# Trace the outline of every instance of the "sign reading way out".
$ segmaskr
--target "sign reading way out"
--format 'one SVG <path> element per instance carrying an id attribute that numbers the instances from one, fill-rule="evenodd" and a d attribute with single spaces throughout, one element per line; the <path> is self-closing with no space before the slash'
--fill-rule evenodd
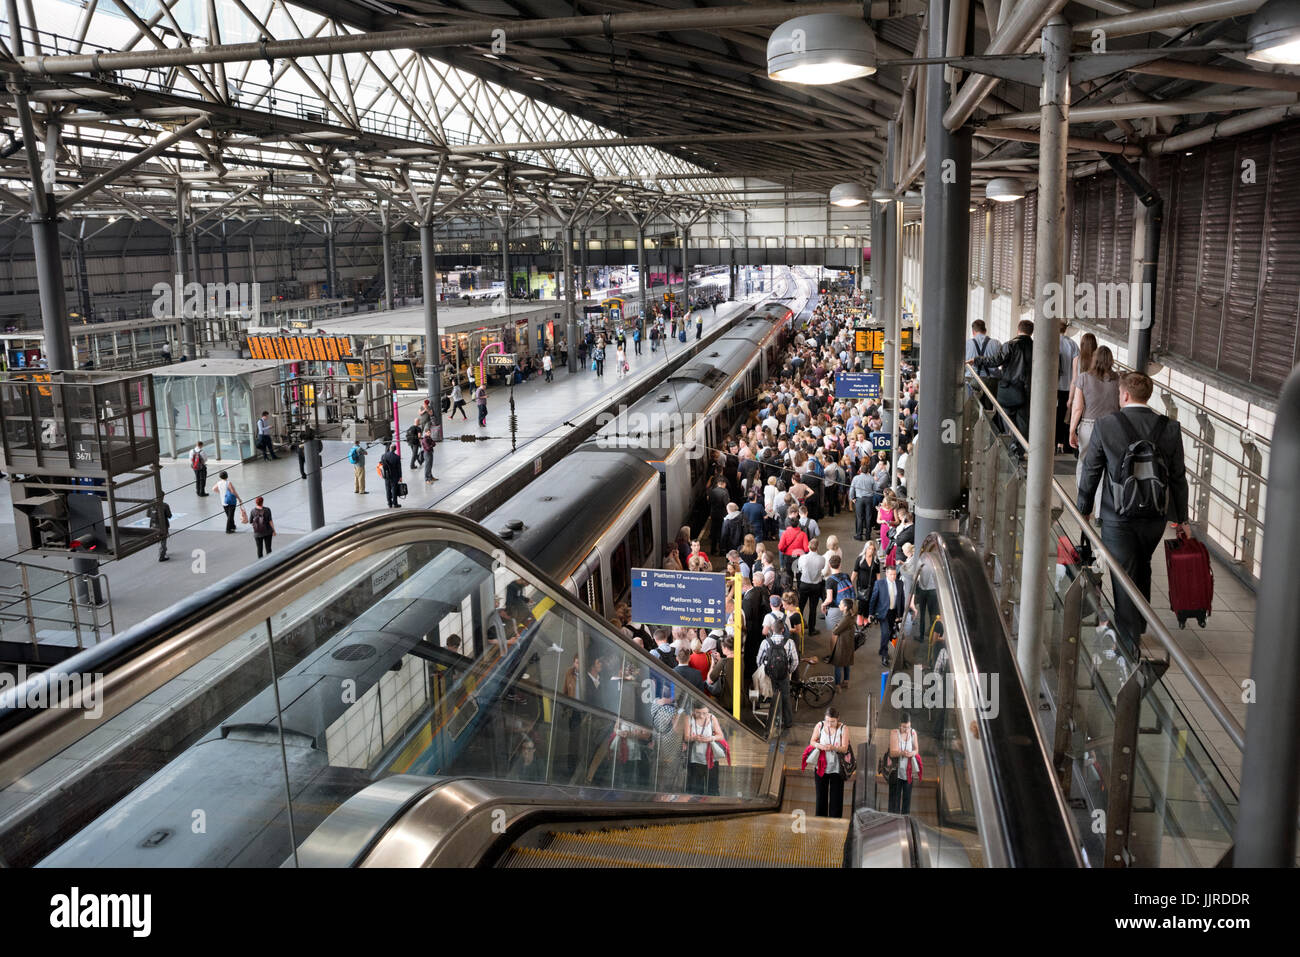
<path id="1" fill-rule="evenodd" d="M 719 573 L 713 573 L 634 568 L 631 589 L 632 619 L 637 622 L 662 626 L 723 628 L 726 620 L 725 601 L 727 575 Z"/>

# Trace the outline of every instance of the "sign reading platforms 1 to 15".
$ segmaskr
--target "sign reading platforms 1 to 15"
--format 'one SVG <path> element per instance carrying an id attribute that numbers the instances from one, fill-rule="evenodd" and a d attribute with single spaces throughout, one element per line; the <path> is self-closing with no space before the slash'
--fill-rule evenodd
<path id="1" fill-rule="evenodd" d="M 879 373 L 837 373 L 835 377 L 835 392 L 836 398 L 860 398 L 879 399 L 881 391 L 881 377 Z"/>
<path id="2" fill-rule="evenodd" d="M 632 619 L 637 622 L 664 626 L 722 628 L 725 624 L 726 574 L 634 568 L 631 589 Z"/>

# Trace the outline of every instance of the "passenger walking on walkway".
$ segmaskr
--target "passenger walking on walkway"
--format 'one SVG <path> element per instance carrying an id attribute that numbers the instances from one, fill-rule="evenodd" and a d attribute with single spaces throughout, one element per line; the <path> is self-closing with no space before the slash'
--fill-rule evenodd
<path id="1" fill-rule="evenodd" d="M 1034 322 L 1022 319 L 1018 325 L 1018 335 L 991 354 L 977 357 L 969 362 L 980 375 L 988 375 L 995 369 L 1001 369 L 996 398 L 1010 416 L 1018 429 L 1027 436 L 1030 410 L 1029 398 L 1032 364 Z"/>
<path id="2" fill-rule="evenodd" d="M 696 340 L 700 340 L 702 336 L 703 319 L 702 312 L 699 312 L 696 317 Z"/>
<path id="3" fill-rule="evenodd" d="M 478 409 L 478 423 L 480 428 L 486 427 L 487 411 L 487 392 L 484 385 L 480 385 L 475 392 L 475 398 Z"/>
<path id="4" fill-rule="evenodd" d="M 198 497 L 207 497 L 208 493 L 206 489 L 207 467 L 207 455 L 202 441 L 198 441 L 190 456 L 190 464 L 195 476 L 196 492 Z"/>
<path id="5" fill-rule="evenodd" d="M 410 469 L 413 470 L 417 468 L 421 460 L 421 431 L 418 425 L 412 424 L 408 429 L 405 437 L 412 454 Z"/>
<path id="6" fill-rule="evenodd" d="M 625 351 L 623 346 L 619 345 L 616 350 L 617 370 L 617 374 L 620 379 L 628 372 L 628 365 Z"/>
<path id="7" fill-rule="evenodd" d="M 1085 518 L 1090 515 L 1099 484 L 1102 492 L 1100 512 L 1102 541 L 1146 599 L 1150 600 L 1151 556 L 1163 538 L 1166 520 L 1172 517 L 1181 535 L 1190 535 L 1187 506 L 1188 490 L 1180 423 L 1150 409 L 1146 404 L 1154 390 L 1152 380 L 1142 372 L 1129 372 L 1119 379 L 1120 410 L 1096 422 L 1084 462 L 1076 503 Z M 1133 642 L 1145 629 L 1145 620 L 1123 589 L 1114 586 L 1115 620 L 1121 634 Z"/>
<path id="8" fill-rule="evenodd" d="M 365 487 L 366 451 L 359 440 L 355 440 L 353 448 L 349 452 L 349 461 L 354 467 L 354 493 L 359 494 L 368 494 Z"/>
<path id="9" fill-rule="evenodd" d="M 1074 364 L 1080 354 L 1079 345 L 1066 335 L 1068 321 L 1062 318 L 1059 322 L 1059 363 L 1055 439 L 1058 454 L 1065 451 L 1069 430 L 1069 402 L 1074 372 Z"/>
<path id="10" fill-rule="evenodd" d="M 887 776 L 889 784 L 889 813 L 910 814 L 910 800 L 913 784 L 921 779 L 923 771 L 916 731 L 911 727 L 910 716 L 906 711 L 900 715 L 900 727 L 890 732 L 889 766 L 891 771 Z"/>
<path id="11" fill-rule="evenodd" d="M 212 491 L 217 493 L 221 500 L 227 519 L 226 533 L 235 533 L 236 529 L 234 515 L 239 502 L 238 493 L 230 480 L 227 472 L 223 470 L 219 474 L 218 481 L 214 484 Z"/>
<path id="12" fill-rule="evenodd" d="M 170 521 L 172 514 L 170 506 L 163 500 L 150 505 L 147 511 L 150 528 L 160 532 L 160 544 L 158 562 L 164 562 L 169 560 L 167 553 L 167 542 L 169 534 Z"/>
<path id="13" fill-rule="evenodd" d="M 642 335 L 640 327 L 638 326 L 632 330 L 632 337 L 634 348 L 634 353 L 638 355 L 642 355 Z"/>
<path id="14" fill-rule="evenodd" d="M 1108 347 L 1102 346 L 1094 351 L 1089 366 L 1081 370 L 1076 380 L 1070 406 L 1069 445 L 1078 450 L 1079 458 L 1076 468 L 1076 484 L 1082 485 L 1084 463 L 1097 420 L 1119 411 L 1119 376 L 1114 372 L 1112 352 Z"/>
<path id="15" fill-rule="evenodd" d="M 433 461 L 432 457 L 435 445 L 431 428 L 426 428 L 421 438 L 421 448 L 423 460 L 425 480 L 426 484 L 430 484 L 437 480 L 432 476 Z"/>
<path id="16" fill-rule="evenodd" d="M 271 424 L 268 411 L 263 411 L 257 422 L 258 442 L 264 461 L 278 458 L 273 451 L 273 444 Z"/>
<path id="17" fill-rule="evenodd" d="M 463 421 L 467 419 L 467 414 L 465 410 L 466 403 L 464 399 L 460 383 L 457 379 L 452 385 L 451 396 L 452 408 L 449 416 L 449 420 L 453 420 L 457 410 L 461 413 Z"/>
<path id="18" fill-rule="evenodd" d="M 902 584 L 898 580 L 898 566 L 891 566 L 886 569 L 886 577 L 875 582 L 870 600 L 867 624 L 878 622 L 880 626 L 880 639 L 879 652 L 883 668 L 889 668 L 889 650 L 896 631 L 897 622 L 902 617 L 904 605 L 904 596 Z"/>
<path id="19" fill-rule="evenodd" d="M 843 811 L 843 792 L 844 786 L 843 757 L 852 747 L 846 726 L 841 722 L 838 709 L 829 706 L 825 712 L 824 719 L 814 727 L 805 760 L 815 757 L 816 772 L 815 783 L 815 817 L 841 818 Z"/>
<path id="20" fill-rule="evenodd" d="M 851 482 L 849 488 L 849 498 L 855 515 L 854 536 L 855 540 L 862 541 L 870 537 L 871 523 L 871 511 L 874 501 L 875 484 L 869 470 L 868 465 L 865 461 Z"/>
<path id="21" fill-rule="evenodd" d="M 839 602 L 837 609 L 840 614 L 832 628 L 832 644 L 828 662 L 834 669 L 834 681 L 843 690 L 847 691 L 856 648 L 855 638 L 856 628 L 856 619 L 853 599 L 846 598 Z M 831 621 L 832 615 L 828 610 L 827 621 Z"/>
<path id="22" fill-rule="evenodd" d="M 402 457 L 393 449 L 392 444 L 385 442 L 385 451 L 380 460 L 380 464 L 385 484 L 386 497 L 388 507 L 394 508 L 401 507 L 398 498 L 399 485 L 402 475 Z"/>
<path id="23" fill-rule="evenodd" d="M 778 616 L 778 609 L 774 607 L 773 614 L 769 615 L 771 631 L 759 648 L 756 664 L 771 683 L 774 694 L 779 694 L 781 701 L 780 719 L 784 728 L 790 728 L 794 724 L 789 679 L 799 666 L 799 656 L 796 644 L 789 634 L 784 616 Z M 776 709 L 772 707 L 769 726 L 777 719 Z M 772 600 L 781 603 L 774 595 Z"/>
<path id="24" fill-rule="evenodd" d="M 255 500 L 255 507 L 250 511 L 249 518 L 256 545 L 258 559 L 263 556 L 263 550 L 268 557 L 272 550 L 272 538 L 276 533 L 270 508 L 265 506 L 263 496 L 258 496 Z"/>
<path id="25" fill-rule="evenodd" d="M 603 373 L 605 358 L 605 350 L 602 343 L 598 343 L 592 353 L 592 358 L 597 376 L 603 378 Z"/>
<path id="26" fill-rule="evenodd" d="M 549 383 L 554 381 L 553 374 L 553 359 L 551 354 L 548 350 L 543 356 L 542 361 L 545 381 Z"/>

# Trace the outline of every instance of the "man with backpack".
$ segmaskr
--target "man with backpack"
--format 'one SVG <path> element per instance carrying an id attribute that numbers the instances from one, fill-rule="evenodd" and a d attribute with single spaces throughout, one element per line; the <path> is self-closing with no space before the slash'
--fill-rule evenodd
<path id="1" fill-rule="evenodd" d="M 1029 419 L 1029 398 L 1032 375 L 1032 360 L 1034 323 L 1029 320 L 1021 320 L 1018 325 L 1018 335 L 995 351 L 989 352 L 970 361 L 976 372 L 984 376 L 996 369 L 1000 370 L 996 398 L 1010 416 L 1021 433 L 1027 436 Z"/>
<path id="2" fill-rule="evenodd" d="M 207 467 L 207 456 L 204 450 L 202 441 L 198 441 L 195 448 L 191 451 L 190 464 L 195 476 L 197 496 L 205 497 L 209 494 L 206 489 Z"/>
<path id="3" fill-rule="evenodd" d="M 790 678 L 798 666 L 799 658 L 796 644 L 790 636 L 783 616 L 777 618 L 774 609 L 772 630 L 764 640 L 758 651 L 757 665 L 771 682 L 774 693 L 779 694 L 781 701 L 781 717 L 783 728 L 790 728 L 793 724 L 793 712 L 790 690 Z M 774 709 L 771 718 L 775 719 Z M 780 600 L 773 596 L 774 601 Z"/>
<path id="4" fill-rule="evenodd" d="M 826 616 L 829 624 L 829 612 L 843 601 L 849 600 L 856 604 L 856 593 L 851 576 L 842 571 L 842 557 L 837 554 L 831 554 L 828 560 L 829 570 L 825 579 L 825 595 L 822 604 L 822 614 Z"/>
<path id="5" fill-rule="evenodd" d="M 1146 599 L 1150 600 L 1151 556 L 1163 538 L 1168 518 L 1176 520 L 1179 533 L 1188 536 L 1188 491 L 1180 424 L 1146 405 L 1153 392 L 1153 381 L 1141 372 L 1130 372 L 1119 378 L 1120 410 L 1097 420 L 1084 462 L 1075 502 L 1085 518 L 1090 514 L 1099 482 L 1103 488 L 1099 515 L 1102 541 Z M 1122 588 L 1114 587 L 1115 618 L 1121 634 L 1135 641 L 1145 629 L 1145 621 Z"/>
<path id="6" fill-rule="evenodd" d="M 413 471 L 418 467 L 421 461 L 421 431 L 418 425 L 412 424 L 408 429 L 405 436 L 406 441 L 412 452 L 412 459 L 409 468 Z"/>
<path id="7" fill-rule="evenodd" d="M 366 451 L 359 440 L 355 440 L 353 448 L 349 452 L 349 462 L 354 466 L 354 493 L 359 494 L 368 494 L 365 487 Z"/>

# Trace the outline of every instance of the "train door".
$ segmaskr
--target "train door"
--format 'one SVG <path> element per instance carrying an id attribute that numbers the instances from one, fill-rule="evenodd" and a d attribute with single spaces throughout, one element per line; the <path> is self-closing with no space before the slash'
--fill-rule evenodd
<path id="1" fill-rule="evenodd" d="M 573 580 L 579 601 L 587 605 L 598 617 L 606 617 L 604 596 L 606 591 L 602 578 L 602 564 L 599 552 L 593 550 L 574 573 Z"/>

